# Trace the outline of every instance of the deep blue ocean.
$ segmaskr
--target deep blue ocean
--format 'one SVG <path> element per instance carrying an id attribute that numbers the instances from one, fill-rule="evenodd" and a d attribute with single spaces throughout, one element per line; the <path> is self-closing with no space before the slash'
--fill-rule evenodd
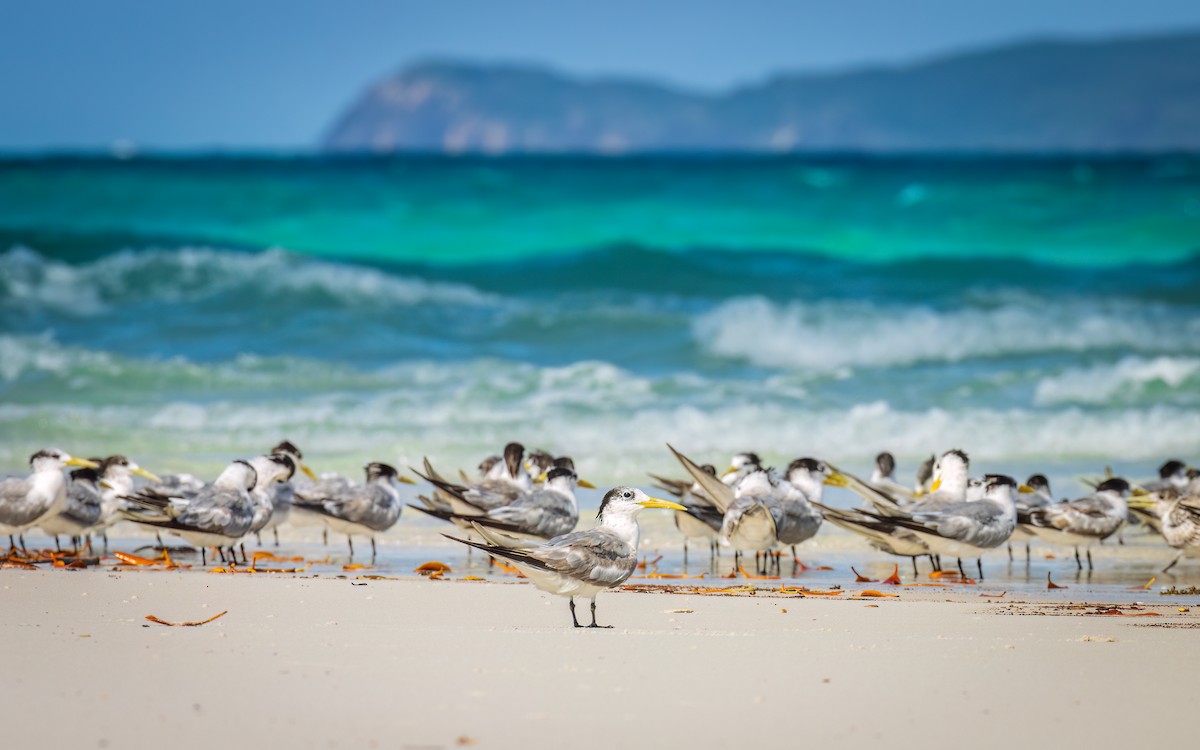
<path id="1" fill-rule="evenodd" d="M 672 470 L 664 442 L 711 461 L 751 448 L 777 463 L 812 454 L 864 470 L 879 449 L 896 452 L 905 476 L 929 452 L 964 447 L 982 470 L 1048 467 L 1064 477 L 1110 465 L 1144 475 L 1168 457 L 1200 458 L 1200 157 L 1172 156 L 1127 158 L 437 158 L 340 159 L 267 157 L 39 158 L 0 160 L 0 470 L 19 470 L 32 451 L 51 444 L 81 455 L 129 454 L 154 470 L 211 470 L 233 456 L 261 452 L 285 436 L 302 445 L 316 469 L 352 470 L 370 458 L 408 466 L 426 454 L 442 466 L 470 466 L 511 439 L 575 456 L 592 481 L 643 480 L 645 470 Z"/>

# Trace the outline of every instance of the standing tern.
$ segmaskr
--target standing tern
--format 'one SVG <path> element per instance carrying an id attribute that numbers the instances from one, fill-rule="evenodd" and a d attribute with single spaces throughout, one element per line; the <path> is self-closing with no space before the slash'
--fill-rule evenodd
<path id="1" fill-rule="evenodd" d="M 481 543 L 454 537 L 449 538 L 512 562 L 535 586 L 548 593 L 567 597 L 574 627 L 603 628 L 596 621 L 596 597 L 599 592 L 623 584 L 636 569 L 640 530 L 636 519 L 643 508 L 685 509 L 682 505 L 648 496 L 638 488 L 616 487 L 605 493 L 598 512 L 599 526 L 590 530 L 565 534 L 540 543 L 517 540 L 477 523 L 473 529 L 487 540 Z M 591 624 L 583 626 L 578 622 L 574 600 L 578 596 L 590 602 Z"/>
<path id="2" fill-rule="evenodd" d="M 259 531 L 264 532 L 268 530 L 273 532 L 275 547 L 279 546 L 278 528 L 288 521 L 295 494 L 295 484 L 290 480 L 271 483 L 264 489 L 270 500 L 271 514 Z M 302 451 L 294 443 L 285 439 L 275 446 L 270 453 L 286 456 L 310 481 L 317 482 L 319 478 L 308 465 L 304 463 Z"/>
<path id="3" fill-rule="evenodd" d="M 1011 477 L 995 476 L 986 483 L 983 496 L 980 500 L 941 504 L 935 509 L 914 511 L 910 516 L 889 516 L 869 514 L 910 530 L 936 554 L 959 557 L 960 573 L 965 576 L 961 561 L 964 556 L 977 558 L 979 577 L 983 578 L 981 557 L 984 552 L 1004 544 L 1011 535 L 1016 523 L 1016 511 L 1013 493 L 1017 485 Z"/>
<path id="4" fill-rule="evenodd" d="M 257 472 L 248 461 L 238 460 L 230 463 L 212 484 L 207 484 L 196 490 L 162 492 L 161 486 L 147 487 L 123 498 L 132 505 L 122 513 L 128 520 L 178 535 L 201 550 L 202 564 L 206 564 L 206 548 L 228 549 L 233 556 L 234 549 L 250 529 L 254 518 L 255 503 L 250 494 L 258 482 Z"/>
<path id="5" fill-rule="evenodd" d="M 42 532 L 53 537 L 56 549 L 60 551 L 59 535 L 67 535 L 77 551 L 81 545 L 80 539 L 100 521 L 103 512 L 99 484 L 101 476 L 102 459 L 88 459 L 98 463 L 100 468 L 80 468 L 70 472 L 70 478 L 66 490 L 66 499 L 61 509 L 56 513 L 48 514 L 41 519 L 38 524 Z"/>
<path id="6" fill-rule="evenodd" d="M 329 529 L 346 535 L 351 558 L 354 552 L 352 540 L 353 535 L 370 537 L 373 561 L 377 555 L 376 534 L 389 530 L 399 520 L 402 508 L 399 492 L 394 483 L 401 480 L 398 471 L 386 463 L 372 462 L 364 467 L 366 481 L 361 485 L 349 485 L 325 497 L 305 497 L 302 502 L 298 495 L 294 510 L 316 515 Z"/>
<path id="7" fill-rule="evenodd" d="M 1153 513 L 1158 522 L 1160 532 L 1169 545 L 1178 551 L 1177 555 L 1161 572 L 1169 572 L 1183 557 L 1200 557 L 1200 493 L 1192 493 L 1186 490 L 1182 492 L 1172 487 L 1162 489 L 1147 496 L 1134 497 L 1129 500 L 1130 509 L 1143 509 Z"/>
<path id="8" fill-rule="evenodd" d="M 58 449 L 45 449 L 33 454 L 30 459 L 31 474 L 26 477 L 11 477 L 0 481 L 0 533 L 10 536 L 10 548 L 17 549 L 15 536 L 23 535 L 23 531 L 38 525 L 46 516 L 59 513 L 66 503 L 66 482 L 63 472 L 64 466 L 75 466 L 93 469 L 98 467 L 97 463 L 83 459 L 75 458 Z"/>
<path id="9" fill-rule="evenodd" d="M 1127 500 L 1131 493 L 1139 497 L 1148 494 L 1143 488 L 1132 489 L 1126 480 L 1116 477 L 1103 481 L 1091 495 L 1082 498 L 1050 504 L 1030 511 L 1028 524 L 1023 525 L 1025 529 L 1040 539 L 1049 543 L 1074 547 L 1077 566 L 1083 569 L 1078 547 L 1083 546 L 1087 551 L 1089 571 L 1093 566 L 1090 549 L 1092 545 L 1114 535 L 1125 523 L 1129 514 Z"/>

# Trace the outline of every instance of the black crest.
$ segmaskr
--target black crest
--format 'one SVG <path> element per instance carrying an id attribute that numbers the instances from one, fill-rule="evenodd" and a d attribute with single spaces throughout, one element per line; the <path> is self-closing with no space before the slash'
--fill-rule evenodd
<path id="1" fill-rule="evenodd" d="M 1120 493 L 1125 493 L 1130 491 L 1130 485 L 1124 478 L 1115 477 L 1106 480 L 1096 488 L 1096 492 L 1105 491 L 1112 491 Z"/>

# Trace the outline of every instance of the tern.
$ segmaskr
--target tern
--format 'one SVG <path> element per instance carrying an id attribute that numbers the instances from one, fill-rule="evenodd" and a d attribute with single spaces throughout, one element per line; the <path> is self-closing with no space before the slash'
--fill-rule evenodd
<path id="1" fill-rule="evenodd" d="M 0 482 L 0 534 L 7 534 L 10 538 L 10 547 L 16 550 L 16 536 L 22 536 L 24 531 L 38 525 L 45 517 L 59 513 L 67 503 L 66 482 L 63 472 L 64 467 L 73 466 L 95 469 L 99 464 L 88 460 L 76 458 L 58 449 L 45 449 L 33 454 L 29 462 L 32 473 L 26 477 L 10 477 Z"/>
<path id="2" fill-rule="evenodd" d="M 474 505 L 473 500 L 478 497 L 463 487 L 439 481 L 430 476 L 422 476 L 432 483 L 450 499 L 453 510 L 447 513 L 411 504 L 413 508 L 463 527 L 481 525 L 521 538 L 546 540 L 572 531 L 578 522 L 578 506 L 575 495 L 576 486 L 595 488 L 591 483 L 579 479 L 573 470 L 564 466 L 556 466 L 542 478 L 541 487 L 523 493 L 506 505 L 490 508 Z"/>
<path id="3" fill-rule="evenodd" d="M 596 622 L 596 596 L 600 592 L 623 584 L 636 569 L 639 537 L 638 514 L 645 508 L 685 509 L 680 504 L 647 496 L 639 488 L 615 487 L 605 494 L 598 512 L 599 526 L 589 530 L 565 534 L 540 543 L 518 540 L 479 524 L 473 527 L 486 541 L 482 543 L 448 536 L 454 540 L 511 562 L 537 587 L 549 593 L 567 597 L 574 627 L 605 628 Z M 591 624 L 581 626 L 576 615 L 575 596 L 590 601 Z"/>
<path id="4" fill-rule="evenodd" d="M 1130 495 L 1143 496 L 1149 494 L 1142 488 L 1132 488 L 1126 480 L 1116 477 L 1103 481 L 1090 496 L 1048 505 L 1029 511 L 1029 523 L 1023 527 L 1040 539 L 1049 543 L 1074 547 L 1077 566 L 1083 568 L 1078 547 L 1083 546 L 1087 552 L 1089 570 L 1093 568 L 1090 547 L 1114 534 L 1125 524 L 1129 514 L 1127 499 Z"/>
<path id="5" fill-rule="evenodd" d="M 1130 498 L 1129 505 L 1131 509 L 1139 508 L 1151 512 L 1159 522 L 1160 533 L 1170 546 L 1178 551 L 1177 555 L 1161 572 L 1169 572 L 1183 557 L 1200 557 L 1200 494 L 1194 494 L 1187 491 L 1181 492 L 1174 488 L 1164 488 L 1148 496 Z"/>
<path id="6" fill-rule="evenodd" d="M 983 576 L 981 557 L 984 552 L 1004 544 L 1012 534 L 1016 523 L 1016 511 L 1013 493 L 1017 485 L 1011 477 L 995 476 L 985 484 L 983 497 L 979 500 L 940 504 L 936 509 L 914 511 L 910 516 L 889 516 L 864 512 L 880 520 L 887 520 L 898 526 L 911 530 L 934 554 L 958 556 L 960 572 L 965 576 L 961 561 L 963 557 L 976 557 L 981 580 Z M 933 492 L 937 492 L 937 483 L 935 479 Z"/>
<path id="7" fill-rule="evenodd" d="M 1009 560 L 1013 560 L 1012 549 L 1012 542 L 1025 542 L 1026 562 L 1030 562 L 1031 554 L 1030 541 L 1037 536 L 1026 528 L 1029 522 L 1029 515 L 1032 510 L 1048 505 L 1054 502 L 1048 478 L 1041 474 L 1034 474 L 1029 477 L 1024 484 L 1019 487 L 1015 502 L 1017 510 L 1018 522 L 1008 545 Z"/>
<path id="8" fill-rule="evenodd" d="M 279 547 L 278 528 L 288 521 L 295 494 L 295 484 L 290 480 L 271 483 L 264 489 L 270 501 L 271 513 L 265 524 L 256 532 L 272 530 L 274 538 L 275 546 Z M 319 481 L 317 476 L 309 466 L 304 463 L 302 451 L 292 442 L 286 439 L 277 444 L 269 454 L 280 454 L 289 458 L 297 469 L 314 482 Z"/>
<path id="9" fill-rule="evenodd" d="M 388 464 L 373 461 L 364 467 L 366 481 L 362 485 L 352 484 L 336 489 L 332 494 L 322 497 L 305 497 L 302 501 L 298 495 L 294 510 L 315 515 L 332 530 L 346 535 L 351 558 L 354 552 L 352 539 L 354 535 L 370 537 L 373 560 L 377 555 L 376 534 L 389 530 L 398 521 L 402 510 L 399 492 L 394 483 L 402 480 L 397 470 Z"/>
<path id="10" fill-rule="evenodd" d="M 206 564 L 206 548 L 228 549 L 233 556 L 235 547 L 250 529 L 254 518 L 255 504 L 250 494 L 258 482 L 257 471 L 248 461 L 236 460 L 227 466 L 212 484 L 207 484 L 196 490 L 163 492 L 160 485 L 144 488 L 140 491 L 123 497 L 133 506 L 123 511 L 123 515 L 131 521 L 176 534 L 202 550 L 202 564 Z"/>

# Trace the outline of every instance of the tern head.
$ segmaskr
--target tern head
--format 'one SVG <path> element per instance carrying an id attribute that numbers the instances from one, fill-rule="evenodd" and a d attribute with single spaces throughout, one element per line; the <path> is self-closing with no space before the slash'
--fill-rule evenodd
<path id="1" fill-rule="evenodd" d="M 1096 487 L 1096 493 L 1111 493 L 1123 497 L 1128 496 L 1131 492 L 1131 486 L 1125 479 L 1118 477 L 1113 477 L 1106 480 Z M 1139 488 L 1140 492 L 1134 494 L 1142 495 L 1149 494 Z"/>
<path id="2" fill-rule="evenodd" d="M 619 486 L 611 489 L 604 495 L 596 517 L 602 521 L 607 519 L 624 516 L 629 517 L 635 516 L 642 510 L 646 508 L 661 508 L 677 510 L 686 510 L 685 506 L 665 500 L 648 496 L 641 490 L 633 487 Z"/>
<path id="3" fill-rule="evenodd" d="M 524 446 L 516 442 L 511 442 L 505 446 L 503 453 L 503 459 L 508 472 L 509 477 L 515 480 L 520 476 L 521 472 L 524 453 L 525 451 Z"/>
<path id="4" fill-rule="evenodd" d="M 283 453 L 273 453 L 265 457 L 257 470 L 259 475 L 257 485 L 261 486 L 290 481 L 296 470 L 296 463 L 291 456 Z"/>
<path id="5" fill-rule="evenodd" d="M 1048 479 L 1044 475 L 1038 474 L 1034 474 L 1029 477 L 1026 482 L 1018 487 L 1018 493 L 1023 494 L 1036 494 L 1049 499 L 1052 495 Z"/>
<path id="6" fill-rule="evenodd" d="M 1013 477 L 1005 475 L 1000 475 L 990 474 L 985 477 L 984 483 L 983 494 L 987 499 L 1009 503 L 1013 503 L 1013 494 L 1017 487 L 1017 482 Z"/>
<path id="7" fill-rule="evenodd" d="M 557 465 L 553 456 L 544 450 L 536 450 L 529 453 L 525 459 L 525 467 L 529 474 L 534 477 L 538 477 L 542 474 L 547 472 L 552 468 Z"/>
<path id="8" fill-rule="evenodd" d="M 741 471 L 750 467 L 760 467 L 762 464 L 761 458 L 755 452 L 742 452 L 733 455 L 731 459 L 730 466 L 725 473 L 736 473 Z"/>
<path id="9" fill-rule="evenodd" d="M 1188 467 L 1181 461 L 1173 459 L 1166 462 L 1160 466 L 1158 472 L 1160 480 L 1174 487 L 1181 489 L 1187 485 L 1189 480 L 1188 475 Z"/>
<path id="10" fill-rule="evenodd" d="M 101 461 L 99 470 L 102 478 L 109 479 L 133 475 L 139 476 L 154 482 L 160 482 L 161 478 L 142 468 L 137 464 L 125 456 L 117 454 L 109 456 Z"/>
<path id="11" fill-rule="evenodd" d="M 392 481 L 402 481 L 397 469 L 388 464 L 380 462 L 370 462 L 364 468 L 367 483 L 381 482 L 388 483 Z"/>
<path id="12" fill-rule="evenodd" d="M 933 481 L 930 487 L 930 492 L 935 492 L 941 489 L 945 485 L 947 491 L 955 495 L 960 495 L 966 493 L 969 470 L 969 459 L 966 453 L 958 449 L 953 449 L 944 453 L 936 465 Z"/>
<path id="13" fill-rule="evenodd" d="M 894 456 L 889 452 L 885 451 L 880 453 L 876 456 L 875 463 L 876 471 L 878 479 L 890 479 L 894 476 L 896 462 Z"/>
<path id="14" fill-rule="evenodd" d="M 251 463 L 245 460 L 235 460 L 220 474 L 214 482 L 214 486 L 220 489 L 233 489 L 249 491 L 256 487 L 258 480 L 257 471 Z"/>
<path id="15" fill-rule="evenodd" d="M 51 448 L 41 450 L 31 456 L 29 461 L 31 469 L 35 472 L 50 471 L 60 471 L 67 466 L 74 466 L 94 469 L 98 467 L 98 463 L 84 459 L 75 458 L 65 452 L 58 449 Z"/>
<path id="16" fill-rule="evenodd" d="M 810 500 L 821 501 L 824 486 L 827 478 L 831 473 L 829 466 L 823 461 L 813 458 L 806 457 L 796 459 L 790 463 L 785 474 L 785 479 L 803 493 Z"/>
<path id="17" fill-rule="evenodd" d="M 290 441 L 285 439 L 272 449 L 271 454 L 282 454 L 291 458 L 296 467 L 300 469 L 307 477 L 315 482 L 318 478 L 314 471 L 303 462 L 303 455 L 301 451 L 295 444 Z"/>

